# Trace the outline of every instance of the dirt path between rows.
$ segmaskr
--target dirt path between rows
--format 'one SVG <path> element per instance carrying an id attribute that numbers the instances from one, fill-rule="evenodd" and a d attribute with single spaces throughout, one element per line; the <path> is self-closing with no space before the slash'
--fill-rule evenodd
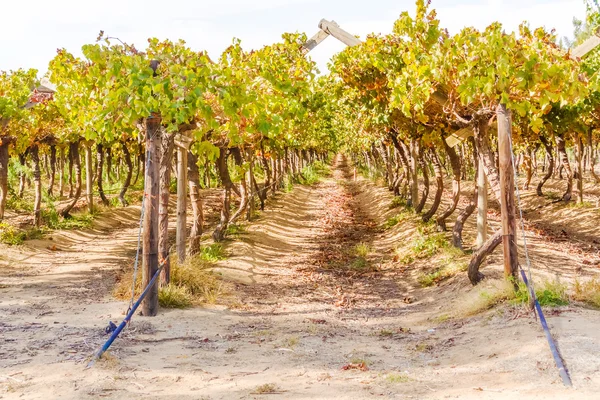
<path id="1" fill-rule="evenodd" d="M 135 249 L 137 208 L 119 210 L 94 231 L 58 234 L 51 240 L 32 243 L 18 250 L 3 250 L 0 280 L 0 399 L 168 398 L 185 399 L 448 399 L 593 399 L 600 390 L 600 316 L 594 311 L 566 307 L 547 316 L 572 375 L 576 389 L 563 389 L 538 322 L 525 313 L 507 306 L 473 318 L 443 321 L 438 317 L 454 305 L 452 299 L 470 293 L 463 281 L 441 288 L 420 289 L 412 273 L 391 260 L 391 246 L 411 237 L 408 225 L 389 231 L 380 230 L 390 198 L 389 192 L 361 179 L 354 181 L 344 158 L 337 158 L 333 176 L 316 185 L 295 187 L 292 193 L 280 195 L 248 230 L 226 246 L 232 256 L 218 265 L 226 289 L 221 305 L 183 310 L 163 310 L 154 318 L 135 317 L 129 329 L 115 342 L 108 357 L 86 371 L 85 360 L 106 338 L 102 331 L 109 320 L 119 321 L 127 306 L 108 297 L 116 270 L 130 261 Z M 359 248 L 369 249 L 362 256 Z"/>

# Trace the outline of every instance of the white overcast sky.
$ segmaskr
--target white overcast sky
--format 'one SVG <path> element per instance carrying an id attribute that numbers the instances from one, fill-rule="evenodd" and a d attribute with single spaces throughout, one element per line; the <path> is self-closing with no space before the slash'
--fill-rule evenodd
<path id="1" fill-rule="evenodd" d="M 55 54 L 57 48 L 64 48 L 78 55 L 83 44 L 94 42 L 100 30 L 143 49 L 148 37 L 163 39 L 184 39 L 194 50 L 206 49 L 214 60 L 230 44 L 233 37 L 241 39 L 244 48 L 249 49 L 278 41 L 282 32 L 305 32 L 309 37 L 316 33 L 321 18 L 333 19 L 346 30 L 363 38 L 369 33 L 388 33 L 400 13 L 405 10 L 414 13 L 414 0 L 220 0 L 214 1 L 200 0 L 1 0 L 2 18 L 0 25 L 0 70 L 23 68 L 37 68 L 42 75 L 47 69 L 48 62 Z M 555 28 L 560 36 L 572 36 L 572 17 L 584 18 L 585 10 L 582 0 L 433 0 L 432 5 L 437 11 L 443 27 L 455 33 L 465 26 L 472 26 L 481 29 L 495 21 L 501 22 L 507 30 L 515 30 L 524 19 L 533 27 L 544 26 L 549 29 Z M 322 71 L 326 71 L 327 60 L 345 46 L 330 37 L 310 53 Z"/>

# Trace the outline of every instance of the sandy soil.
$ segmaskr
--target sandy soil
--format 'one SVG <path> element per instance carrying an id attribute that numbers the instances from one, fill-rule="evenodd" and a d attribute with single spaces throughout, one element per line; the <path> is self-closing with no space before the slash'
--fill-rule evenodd
<path id="1" fill-rule="evenodd" d="M 134 257 L 138 207 L 113 210 L 98 221 L 93 231 L 53 233 L 51 240 L 31 241 L 18 248 L 1 247 L 0 284 L 0 399 L 166 398 L 189 399 L 372 399 L 447 399 L 595 399 L 600 389 L 600 313 L 572 306 L 547 311 L 548 321 L 573 379 L 574 389 L 563 388 L 538 321 L 521 308 L 504 306 L 475 317 L 443 321 L 443 316 L 477 293 L 462 275 L 432 288 L 421 288 L 416 282 L 417 270 L 434 266 L 402 266 L 394 261 L 390 250 L 414 236 L 416 227 L 407 222 L 385 232 L 377 227 L 395 211 L 387 209 L 392 195 L 363 179 L 352 181 L 349 167 L 339 158 L 333 176 L 312 187 L 297 186 L 292 193 L 279 195 L 252 225 L 226 247 L 231 256 L 218 266 L 226 291 L 219 305 L 185 310 L 163 310 L 154 318 L 137 317 L 115 343 L 107 357 L 88 370 L 85 361 L 106 338 L 103 331 L 109 320 L 119 322 L 128 306 L 109 297 L 116 272 Z M 576 276 L 597 274 L 595 243 L 569 236 L 558 241 L 546 227 L 530 226 L 530 249 L 536 274 L 559 274 L 567 280 Z M 353 249 L 361 242 L 373 249 L 367 258 L 369 268 L 352 268 L 356 260 Z M 491 258 L 483 270 L 490 278 L 501 275 L 499 254 Z M 465 241 L 473 239 L 473 224 L 466 226 Z"/>

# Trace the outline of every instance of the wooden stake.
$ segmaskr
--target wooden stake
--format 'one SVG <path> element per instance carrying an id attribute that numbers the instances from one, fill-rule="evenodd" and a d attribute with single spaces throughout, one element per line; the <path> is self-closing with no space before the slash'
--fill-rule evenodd
<path id="1" fill-rule="evenodd" d="M 499 168 L 500 180 L 501 202 L 501 214 L 503 238 L 502 241 L 503 247 L 505 276 L 509 277 L 511 276 L 516 277 L 518 264 L 518 251 L 516 241 L 516 228 L 515 209 L 514 186 L 514 172 L 512 160 L 513 155 L 511 145 L 511 117 L 505 105 L 500 104 L 497 109 L 498 133 Z"/>
<path id="2" fill-rule="evenodd" d="M 39 154 L 39 149 L 37 144 L 35 144 L 30 147 L 31 158 L 33 162 L 33 173 L 35 193 L 34 206 L 34 223 L 36 227 L 40 227 L 41 223 L 41 202 L 42 198 L 41 177 L 40 165 Z"/>
<path id="3" fill-rule="evenodd" d="M 411 139 L 410 146 L 410 168 L 411 190 L 410 205 L 416 208 L 419 203 L 418 178 L 417 164 L 418 162 L 418 153 L 419 151 L 417 141 L 416 139 Z"/>
<path id="4" fill-rule="evenodd" d="M 86 172 L 86 187 L 87 193 L 88 209 L 91 214 L 93 211 L 93 175 L 92 152 L 92 142 L 85 142 L 85 150 Z"/>
<path id="5" fill-rule="evenodd" d="M 187 149 L 177 145 L 177 215 L 176 238 L 177 255 L 180 263 L 185 260 L 186 252 L 186 234 L 187 212 L 187 162 L 188 164 Z"/>
<path id="6" fill-rule="evenodd" d="M 159 173 L 161 137 L 160 125 L 161 121 L 160 116 L 154 115 L 146 120 L 146 147 L 149 159 L 148 163 L 148 167 L 145 172 L 145 192 L 142 247 L 143 251 L 142 287 L 145 288 L 159 268 L 158 249 L 159 185 Z M 145 316 L 156 316 L 158 309 L 158 285 L 154 284 L 143 301 L 142 304 L 142 314 Z"/>
<path id="7" fill-rule="evenodd" d="M 337 23 L 323 19 L 322 19 L 319 24 L 320 29 L 336 38 L 345 44 L 349 46 L 354 46 L 362 43 L 362 41 L 346 31 L 339 27 Z"/>
<path id="8" fill-rule="evenodd" d="M 482 158 L 480 156 L 479 161 L 477 180 L 478 193 L 477 202 L 478 207 L 477 222 L 477 236 L 476 247 L 481 249 L 487 238 L 487 212 L 488 208 L 487 199 L 487 182 Z"/>

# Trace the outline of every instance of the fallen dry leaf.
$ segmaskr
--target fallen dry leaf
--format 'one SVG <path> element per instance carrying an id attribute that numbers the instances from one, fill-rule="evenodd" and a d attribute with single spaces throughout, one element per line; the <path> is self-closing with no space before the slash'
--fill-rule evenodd
<path id="1" fill-rule="evenodd" d="M 360 363 L 350 363 L 345 365 L 340 369 L 345 370 L 354 370 L 367 371 L 368 369 L 366 363 L 362 362 Z"/>

